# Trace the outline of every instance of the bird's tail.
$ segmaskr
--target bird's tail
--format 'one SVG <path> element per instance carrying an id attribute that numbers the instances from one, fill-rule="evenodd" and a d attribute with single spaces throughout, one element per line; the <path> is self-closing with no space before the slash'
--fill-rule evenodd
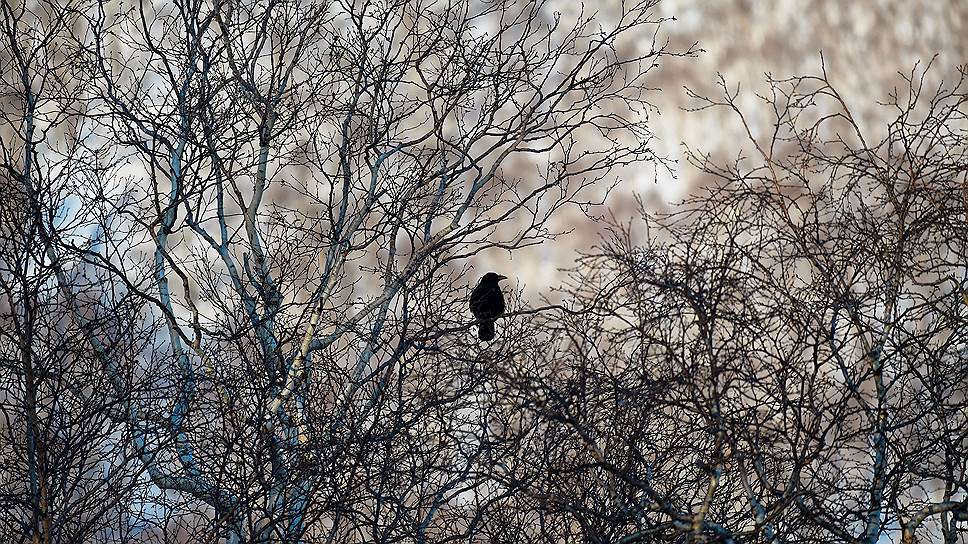
<path id="1" fill-rule="evenodd" d="M 479 324 L 479 338 L 484 341 L 489 341 L 493 339 L 495 335 L 494 321 L 490 320 L 481 320 Z"/>

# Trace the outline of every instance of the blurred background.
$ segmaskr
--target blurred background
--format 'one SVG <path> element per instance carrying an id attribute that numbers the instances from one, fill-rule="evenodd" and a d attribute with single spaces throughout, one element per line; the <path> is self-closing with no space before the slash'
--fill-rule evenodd
<path id="1" fill-rule="evenodd" d="M 910 73 L 917 63 L 934 62 L 926 80 L 929 89 L 957 76 L 957 66 L 968 62 L 968 2 L 959 0 L 663 0 L 656 15 L 674 19 L 662 24 L 659 37 L 668 39 L 672 50 L 686 51 L 695 42 L 702 51 L 694 58 L 667 57 L 650 76 L 656 91 L 651 99 L 658 111 L 649 117 L 656 153 L 672 161 L 669 170 L 646 164 L 615 173 L 622 181 L 597 213 L 613 214 L 619 222 L 637 217 L 635 196 L 639 196 L 650 209 L 669 209 L 703 182 L 699 172 L 684 161 L 683 146 L 721 158 L 735 158 L 746 136 L 735 116 L 723 109 L 689 112 L 684 109 L 698 104 L 685 93 L 685 86 L 701 95 L 718 96 L 717 73 L 723 76 L 731 88 L 741 84 L 740 104 L 756 137 L 770 128 L 768 111 L 754 93 L 767 91 L 766 74 L 775 78 L 820 74 L 822 51 L 827 74 L 858 119 L 869 142 L 879 141 L 896 112 L 880 105 L 901 80 L 898 72 Z M 495 251 L 480 255 L 473 263 L 476 276 L 493 269 L 512 277 L 525 304 L 538 305 L 541 297 L 566 278 L 561 269 L 573 266 L 580 251 L 590 249 L 601 237 L 603 222 L 588 219 L 580 210 L 572 209 L 559 216 L 557 227 L 574 229 L 572 235 L 515 253 L 512 260 L 506 252 Z M 597 9 L 604 15 L 621 0 L 609 0 L 584 9 Z M 647 48 L 653 36 L 642 36 L 643 46 Z"/>

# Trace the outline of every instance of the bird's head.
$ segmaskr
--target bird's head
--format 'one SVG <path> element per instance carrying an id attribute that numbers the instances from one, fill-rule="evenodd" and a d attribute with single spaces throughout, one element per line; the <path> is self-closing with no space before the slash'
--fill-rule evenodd
<path id="1" fill-rule="evenodd" d="M 502 280 L 507 279 L 507 277 L 493 272 L 487 272 L 481 279 L 481 283 L 498 284 Z"/>

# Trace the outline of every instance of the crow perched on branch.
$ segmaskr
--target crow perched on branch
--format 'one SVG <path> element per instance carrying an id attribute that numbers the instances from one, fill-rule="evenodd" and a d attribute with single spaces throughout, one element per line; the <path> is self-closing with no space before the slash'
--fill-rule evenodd
<path id="1" fill-rule="evenodd" d="M 495 335 L 494 320 L 505 312 L 505 300 L 499 285 L 500 281 L 508 278 L 490 271 L 482 277 L 477 285 L 471 293 L 469 303 L 471 312 L 479 321 L 479 339 L 489 341 L 493 339 Z"/>

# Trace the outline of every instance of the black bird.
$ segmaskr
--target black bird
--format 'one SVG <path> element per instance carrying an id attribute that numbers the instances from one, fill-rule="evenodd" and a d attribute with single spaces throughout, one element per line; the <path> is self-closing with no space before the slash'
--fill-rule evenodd
<path id="1" fill-rule="evenodd" d="M 503 314 L 505 310 L 505 300 L 499 285 L 500 281 L 508 278 L 493 272 L 489 272 L 480 279 L 478 284 L 471 293 L 469 303 L 471 312 L 479 321 L 479 339 L 489 341 L 493 339 L 495 335 L 494 323 L 496 318 Z"/>

